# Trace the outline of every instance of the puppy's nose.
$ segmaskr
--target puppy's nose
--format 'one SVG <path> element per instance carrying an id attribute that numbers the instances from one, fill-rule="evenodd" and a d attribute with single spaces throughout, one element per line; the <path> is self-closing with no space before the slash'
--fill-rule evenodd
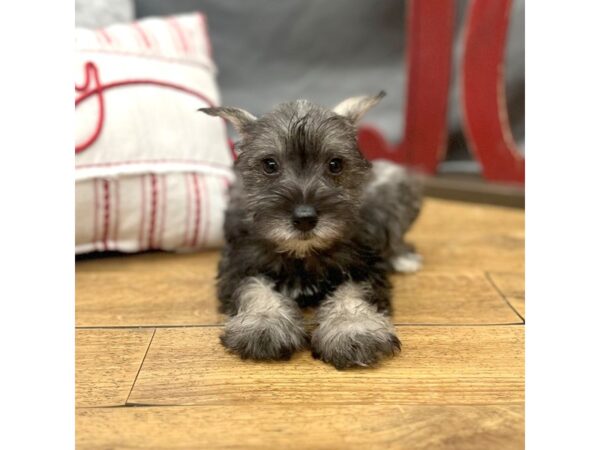
<path id="1" fill-rule="evenodd" d="M 316 225 L 318 221 L 317 213 L 313 206 L 306 205 L 300 205 L 295 208 L 292 215 L 292 220 L 295 228 L 301 231 L 306 232 L 312 230 Z"/>

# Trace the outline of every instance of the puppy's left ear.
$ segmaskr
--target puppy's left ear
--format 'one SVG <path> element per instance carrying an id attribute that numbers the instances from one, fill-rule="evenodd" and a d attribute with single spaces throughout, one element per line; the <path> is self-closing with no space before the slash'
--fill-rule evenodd
<path id="1" fill-rule="evenodd" d="M 382 90 L 380 93 L 374 96 L 359 96 L 346 99 L 333 108 L 333 112 L 337 114 L 348 118 L 352 123 L 356 123 L 371 109 L 377 105 L 386 94 Z"/>
<path id="2" fill-rule="evenodd" d="M 207 108 L 200 108 L 199 111 L 209 115 L 223 118 L 232 124 L 235 129 L 240 135 L 244 133 L 245 130 L 255 122 L 256 117 L 243 109 L 230 107 L 211 107 Z"/>

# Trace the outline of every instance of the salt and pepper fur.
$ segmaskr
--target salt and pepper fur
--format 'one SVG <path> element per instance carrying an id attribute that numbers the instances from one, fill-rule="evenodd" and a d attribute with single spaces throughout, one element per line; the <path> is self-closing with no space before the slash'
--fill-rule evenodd
<path id="1" fill-rule="evenodd" d="M 313 331 L 311 344 L 313 356 L 333 364 L 336 368 L 340 369 L 355 366 L 366 366 L 376 363 L 379 357 L 393 354 L 400 347 L 400 343 L 394 332 L 394 328 L 388 317 L 377 310 L 376 306 L 366 300 L 371 294 L 369 283 L 356 283 L 352 281 L 348 281 L 338 286 L 334 292 L 323 301 L 316 315 L 317 328 Z"/>
<path id="2" fill-rule="evenodd" d="M 231 316 L 220 339 L 225 346 L 243 357 L 264 360 L 287 359 L 295 351 L 308 345 L 300 307 L 317 306 L 315 329 L 310 340 L 314 356 L 340 368 L 374 365 L 381 357 L 392 355 L 400 346 L 389 318 L 391 311 L 389 273 L 395 269 L 407 271 L 417 270 L 421 260 L 403 237 L 418 215 L 421 204 L 420 180 L 398 165 L 382 161 L 369 163 L 357 148 L 356 122 L 383 98 L 383 93 L 372 97 L 357 97 L 346 100 L 330 110 L 304 100 L 285 103 L 260 118 L 238 108 L 203 108 L 202 112 L 228 120 L 242 137 L 236 148 L 238 156 L 234 166 L 236 180 L 230 188 L 230 199 L 225 219 L 225 243 L 219 268 L 217 288 L 221 311 Z M 318 221 L 314 229 L 302 232 L 292 225 L 292 211 L 298 205 L 310 205 L 318 212 Z M 262 168 L 265 157 L 277 161 L 279 169 L 276 174 L 266 174 Z M 329 172 L 329 163 L 334 157 L 342 160 L 342 170 L 338 175 Z"/>
<path id="3" fill-rule="evenodd" d="M 248 277 L 238 288 L 236 295 L 238 302 L 238 311 L 226 324 L 224 333 L 221 338 L 224 345 L 240 354 L 242 358 L 271 359 L 282 359 L 289 358 L 293 352 L 302 348 L 306 345 L 307 337 L 303 327 L 303 318 L 302 313 L 297 303 L 273 289 L 273 282 L 263 277 Z"/>

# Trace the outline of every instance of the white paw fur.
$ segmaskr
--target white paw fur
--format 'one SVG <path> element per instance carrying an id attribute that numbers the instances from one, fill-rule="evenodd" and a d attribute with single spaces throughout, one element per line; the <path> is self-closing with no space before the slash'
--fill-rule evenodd
<path id="1" fill-rule="evenodd" d="M 238 353 L 244 358 L 263 359 L 288 359 L 293 352 L 303 347 L 306 342 L 306 336 L 303 326 L 303 316 L 297 304 L 290 299 L 273 290 L 273 282 L 260 277 L 250 277 L 240 287 L 238 292 L 239 300 L 239 311 L 226 323 L 221 340 L 225 346 Z"/>
<path id="2" fill-rule="evenodd" d="M 392 354 L 399 348 L 400 344 L 394 332 L 394 328 L 388 317 L 377 311 L 376 306 L 364 300 L 368 287 L 351 282 L 347 282 L 336 290 L 319 308 L 316 318 L 318 325 L 312 336 L 312 344 L 313 356 L 332 364 L 339 369 L 355 366 L 368 366 L 374 364 L 383 356 Z"/>
<path id="3" fill-rule="evenodd" d="M 405 273 L 413 273 L 419 271 L 422 267 L 422 258 L 419 254 L 413 253 L 406 253 L 399 256 L 394 257 L 389 260 L 396 272 Z"/>

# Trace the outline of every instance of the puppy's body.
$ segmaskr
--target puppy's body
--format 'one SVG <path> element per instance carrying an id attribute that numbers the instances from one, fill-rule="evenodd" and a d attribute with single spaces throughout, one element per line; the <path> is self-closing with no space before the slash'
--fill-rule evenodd
<path id="1" fill-rule="evenodd" d="M 218 292 L 222 311 L 232 316 L 221 339 L 225 346 L 245 357 L 260 359 L 286 358 L 309 341 L 302 325 L 301 306 L 317 306 L 317 326 L 312 335 L 311 343 L 314 355 L 341 368 L 375 363 L 381 356 L 391 354 L 400 346 L 389 320 L 390 308 L 388 271 L 401 266 L 398 261 L 418 263 L 418 258 L 404 241 L 404 235 L 421 209 L 418 184 L 404 169 L 391 163 L 377 162 L 371 165 L 357 149 L 355 123 L 381 97 L 363 97 L 348 100 L 331 111 L 305 101 L 288 102 L 258 120 L 245 111 L 228 108 L 211 109 L 204 112 L 229 119 L 242 135 L 235 167 L 236 179 L 230 190 L 230 200 L 225 221 L 225 245 L 219 267 Z"/>
<path id="2" fill-rule="evenodd" d="M 275 289 L 296 301 L 301 306 L 316 306 L 346 280 L 369 281 L 376 289 L 369 302 L 377 305 L 379 311 L 390 313 L 387 275 L 393 268 L 393 258 L 411 255 L 412 247 L 404 241 L 404 236 L 416 218 L 420 209 L 421 199 L 418 181 L 410 176 L 403 168 L 389 162 L 377 161 L 373 164 L 372 175 L 361 201 L 360 212 L 347 230 L 347 234 L 334 242 L 330 247 L 297 255 L 292 252 L 280 251 L 269 240 L 257 238 L 252 231 L 252 221 L 244 207 L 244 188 L 239 176 L 230 189 L 230 200 L 225 219 L 225 245 L 219 267 L 218 295 L 221 302 L 221 311 L 231 315 L 237 312 L 234 293 L 241 279 L 248 276 L 267 275 L 275 284 Z"/>

